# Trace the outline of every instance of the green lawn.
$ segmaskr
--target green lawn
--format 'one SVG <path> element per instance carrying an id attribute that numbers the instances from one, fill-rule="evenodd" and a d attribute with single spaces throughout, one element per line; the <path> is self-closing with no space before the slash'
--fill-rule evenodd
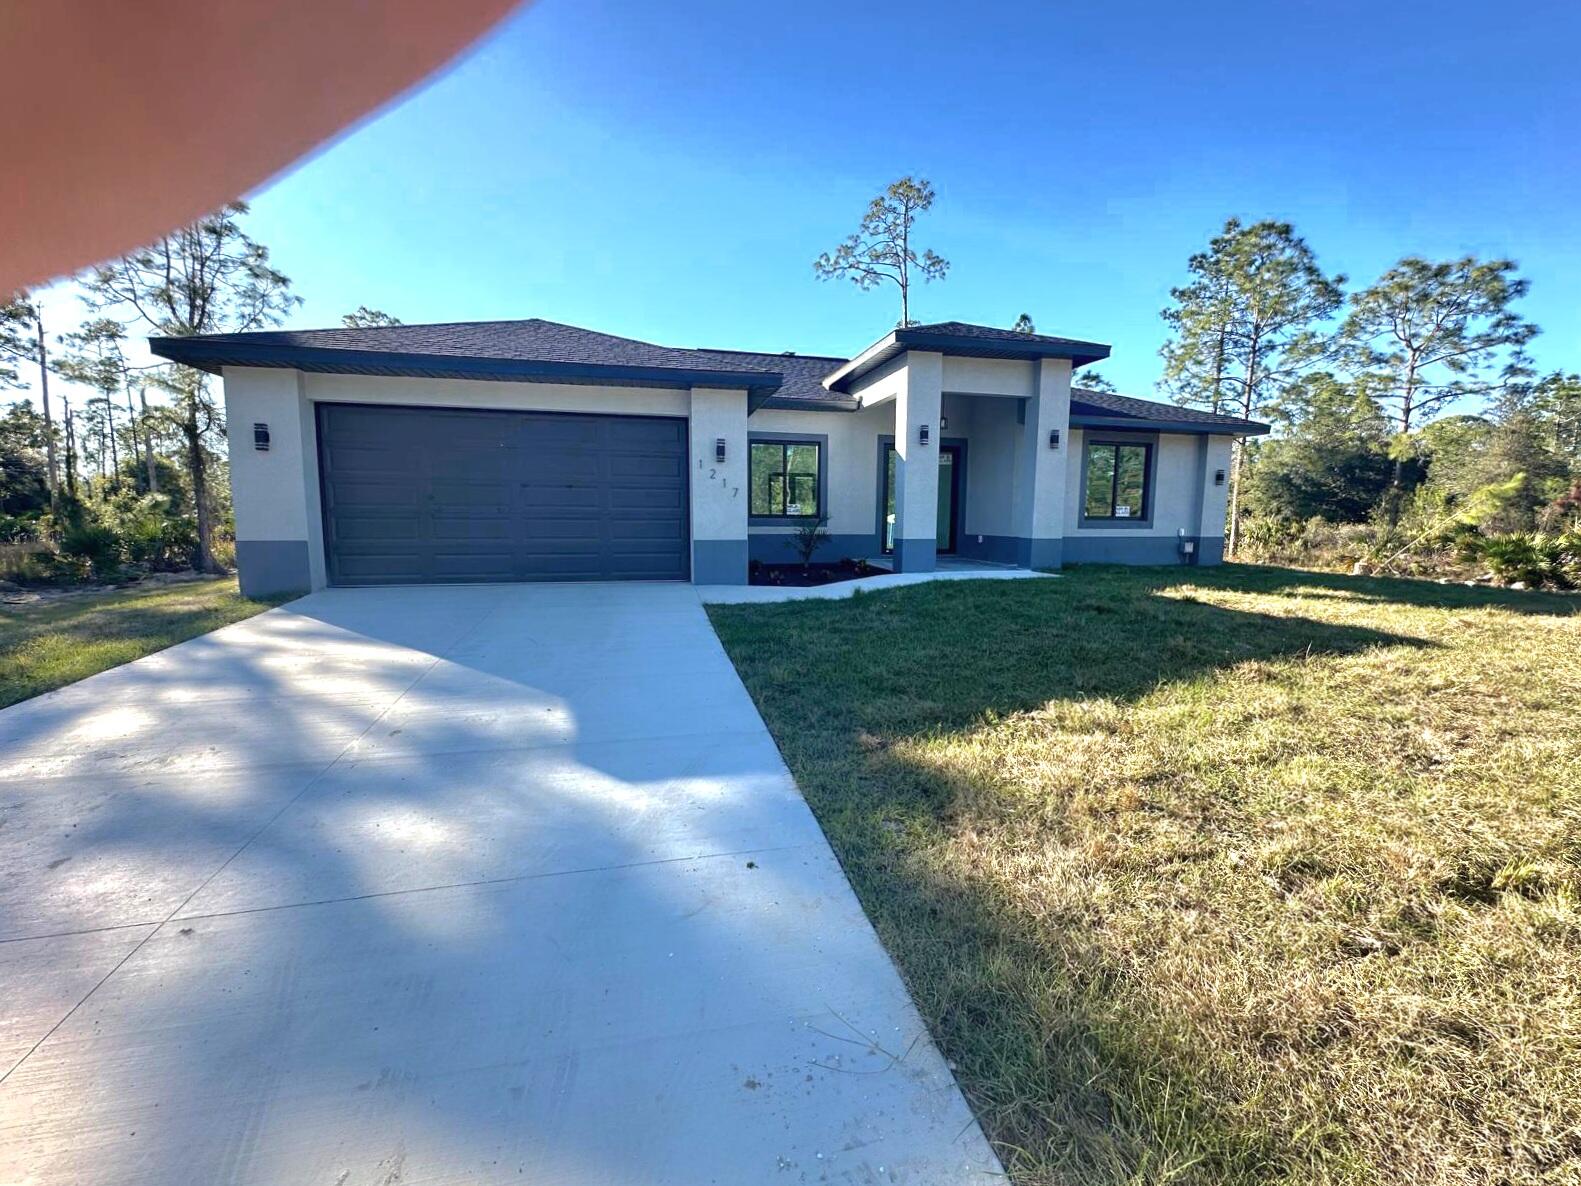
<path id="1" fill-rule="evenodd" d="M 713 620 L 935 1035 L 1017 1183 L 1577 1183 L 1581 1167 L 1581 599 L 1229 565 L 1203 570 L 1076 569 L 1050 581 L 942 583 L 843 601 L 712 608 Z"/>
<path id="2" fill-rule="evenodd" d="M 132 589 L 78 596 L 28 605 L 0 605 L 0 708 L 42 693 L 254 615 L 274 603 L 241 598 L 234 578 L 219 578 L 140 590 Z"/>

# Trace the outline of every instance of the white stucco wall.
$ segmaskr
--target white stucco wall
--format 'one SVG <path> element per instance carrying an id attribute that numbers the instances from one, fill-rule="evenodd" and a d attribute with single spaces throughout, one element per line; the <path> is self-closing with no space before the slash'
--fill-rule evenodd
<path id="1" fill-rule="evenodd" d="M 944 357 L 943 361 L 942 386 L 945 392 L 992 395 L 1026 398 L 1034 395 L 1038 363 L 1025 361 L 963 357 Z"/>
<path id="2" fill-rule="evenodd" d="M 1019 400 L 1011 398 L 974 398 L 946 396 L 946 405 L 964 404 L 968 410 L 964 417 L 967 440 L 966 490 L 963 533 L 974 537 L 1013 536 L 1012 500 L 1020 464 L 1018 445 L 1022 429 L 1018 421 Z M 952 411 L 950 436 L 955 436 L 955 415 Z"/>
<path id="3" fill-rule="evenodd" d="M 1204 538 L 1222 537 L 1225 532 L 1229 486 L 1228 482 L 1232 456 L 1233 438 L 1226 436 L 1213 436 L 1208 438 L 1206 461 L 1203 476 L 1203 499 L 1200 534 Z M 1215 484 L 1215 474 L 1221 472 L 1226 476 L 1223 483 Z"/>
<path id="4" fill-rule="evenodd" d="M 816 412 L 764 408 L 752 413 L 747 422 L 747 433 L 775 433 L 827 437 L 827 451 L 824 462 L 827 470 L 827 528 L 831 535 L 869 535 L 875 533 L 878 480 L 878 438 L 893 434 L 894 403 L 884 403 L 854 412 Z M 749 528 L 752 534 L 790 534 L 795 528 L 788 526 L 759 524 Z"/>
<path id="5" fill-rule="evenodd" d="M 1081 485 L 1086 435 L 1081 429 L 1072 430 L 1071 462 L 1066 477 L 1065 531 L 1070 535 L 1130 537 L 1149 536 L 1177 536 L 1182 530 L 1188 536 L 1221 534 L 1224 515 L 1224 489 L 1212 487 L 1213 469 L 1227 467 L 1230 437 L 1208 437 L 1208 471 L 1204 480 L 1199 477 L 1199 435 L 1160 433 L 1157 444 L 1157 460 L 1152 497 L 1152 521 L 1148 527 L 1081 526 Z M 1128 434 L 1092 431 L 1106 439 L 1124 439 Z M 1201 531 L 1202 523 L 1221 525 L 1218 530 Z M 1199 502 L 1199 480 L 1204 482 Z"/>
<path id="6" fill-rule="evenodd" d="M 706 572 L 714 563 L 707 554 L 712 544 L 738 543 L 741 569 L 745 575 L 748 508 L 747 392 L 743 390 L 696 389 L 690 391 L 690 471 L 691 527 L 694 572 Z M 717 461 L 717 441 L 724 439 L 726 456 L 724 463 Z"/>
<path id="7" fill-rule="evenodd" d="M 690 410 L 690 393 L 682 390 L 631 387 L 315 374 L 303 374 L 304 390 L 310 400 L 392 404 L 686 417 Z"/>

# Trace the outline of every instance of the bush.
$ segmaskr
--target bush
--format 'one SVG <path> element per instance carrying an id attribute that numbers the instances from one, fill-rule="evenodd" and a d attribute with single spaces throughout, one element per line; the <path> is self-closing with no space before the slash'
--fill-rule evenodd
<path id="1" fill-rule="evenodd" d="M 80 567 L 82 577 L 103 578 L 118 573 L 124 558 L 124 553 L 121 539 L 115 531 L 87 512 L 80 510 L 66 519 L 60 531 L 58 546 L 60 555 Z"/>
<path id="2" fill-rule="evenodd" d="M 1522 583 L 1533 588 L 1545 587 L 1571 589 L 1581 586 L 1581 531 L 1569 531 L 1558 535 L 1519 532 L 1477 537 L 1464 541 L 1465 551 L 1485 563 L 1497 578 L 1505 583 Z"/>
<path id="3" fill-rule="evenodd" d="M 165 494 L 139 494 L 128 490 L 110 496 L 94 508 L 100 523 L 117 536 L 126 561 L 136 565 L 165 570 L 190 568 L 196 553 L 196 527 L 189 517 L 171 514 L 171 499 Z"/>

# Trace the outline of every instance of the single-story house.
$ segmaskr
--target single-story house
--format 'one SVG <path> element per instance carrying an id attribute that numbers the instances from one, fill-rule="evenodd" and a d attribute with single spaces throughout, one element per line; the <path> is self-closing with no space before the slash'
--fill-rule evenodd
<path id="1" fill-rule="evenodd" d="M 1083 562 L 1214 564 L 1220 560 L 1232 439 L 1267 432 L 1267 425 L 1076 386 L 1076 371 L 1110 355 L 1104 344 L 953 322 L 897 328 L 852 358 L 665 347 L 539 320 L 237 333 L 151 340 L 155 355 L 223 376 L 240 580 L 245 593 L 263 595 L 335 585 L 585 579 L 674 579 L 709 584 L 746 582 L 751 561 L 789 561 L 797 527 L 823 519 L 830 537 L 818 558 L 885 558 L 898 571 L 930 570 L 940 554 L 1042 569 Z"/>

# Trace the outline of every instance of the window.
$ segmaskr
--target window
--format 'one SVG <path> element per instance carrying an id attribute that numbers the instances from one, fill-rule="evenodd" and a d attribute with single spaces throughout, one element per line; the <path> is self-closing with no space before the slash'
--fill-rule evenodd
<path id="1" fill-rule="evenodd" d="M 755 441 L 750 444 L 749 513 L 752 517 L 813 518 L 820 516 L 820 484 L 821 444 L 811 441 Z"/>
<path id="2" fill-rule="evenodd" d="M 1148 517 L 1148 482 L 1152 444 L 1093 443 L 1087 447 L 1084 517 L 1088 519 L 1124 520 L 1131 519 L 1142 520 Z"/>

